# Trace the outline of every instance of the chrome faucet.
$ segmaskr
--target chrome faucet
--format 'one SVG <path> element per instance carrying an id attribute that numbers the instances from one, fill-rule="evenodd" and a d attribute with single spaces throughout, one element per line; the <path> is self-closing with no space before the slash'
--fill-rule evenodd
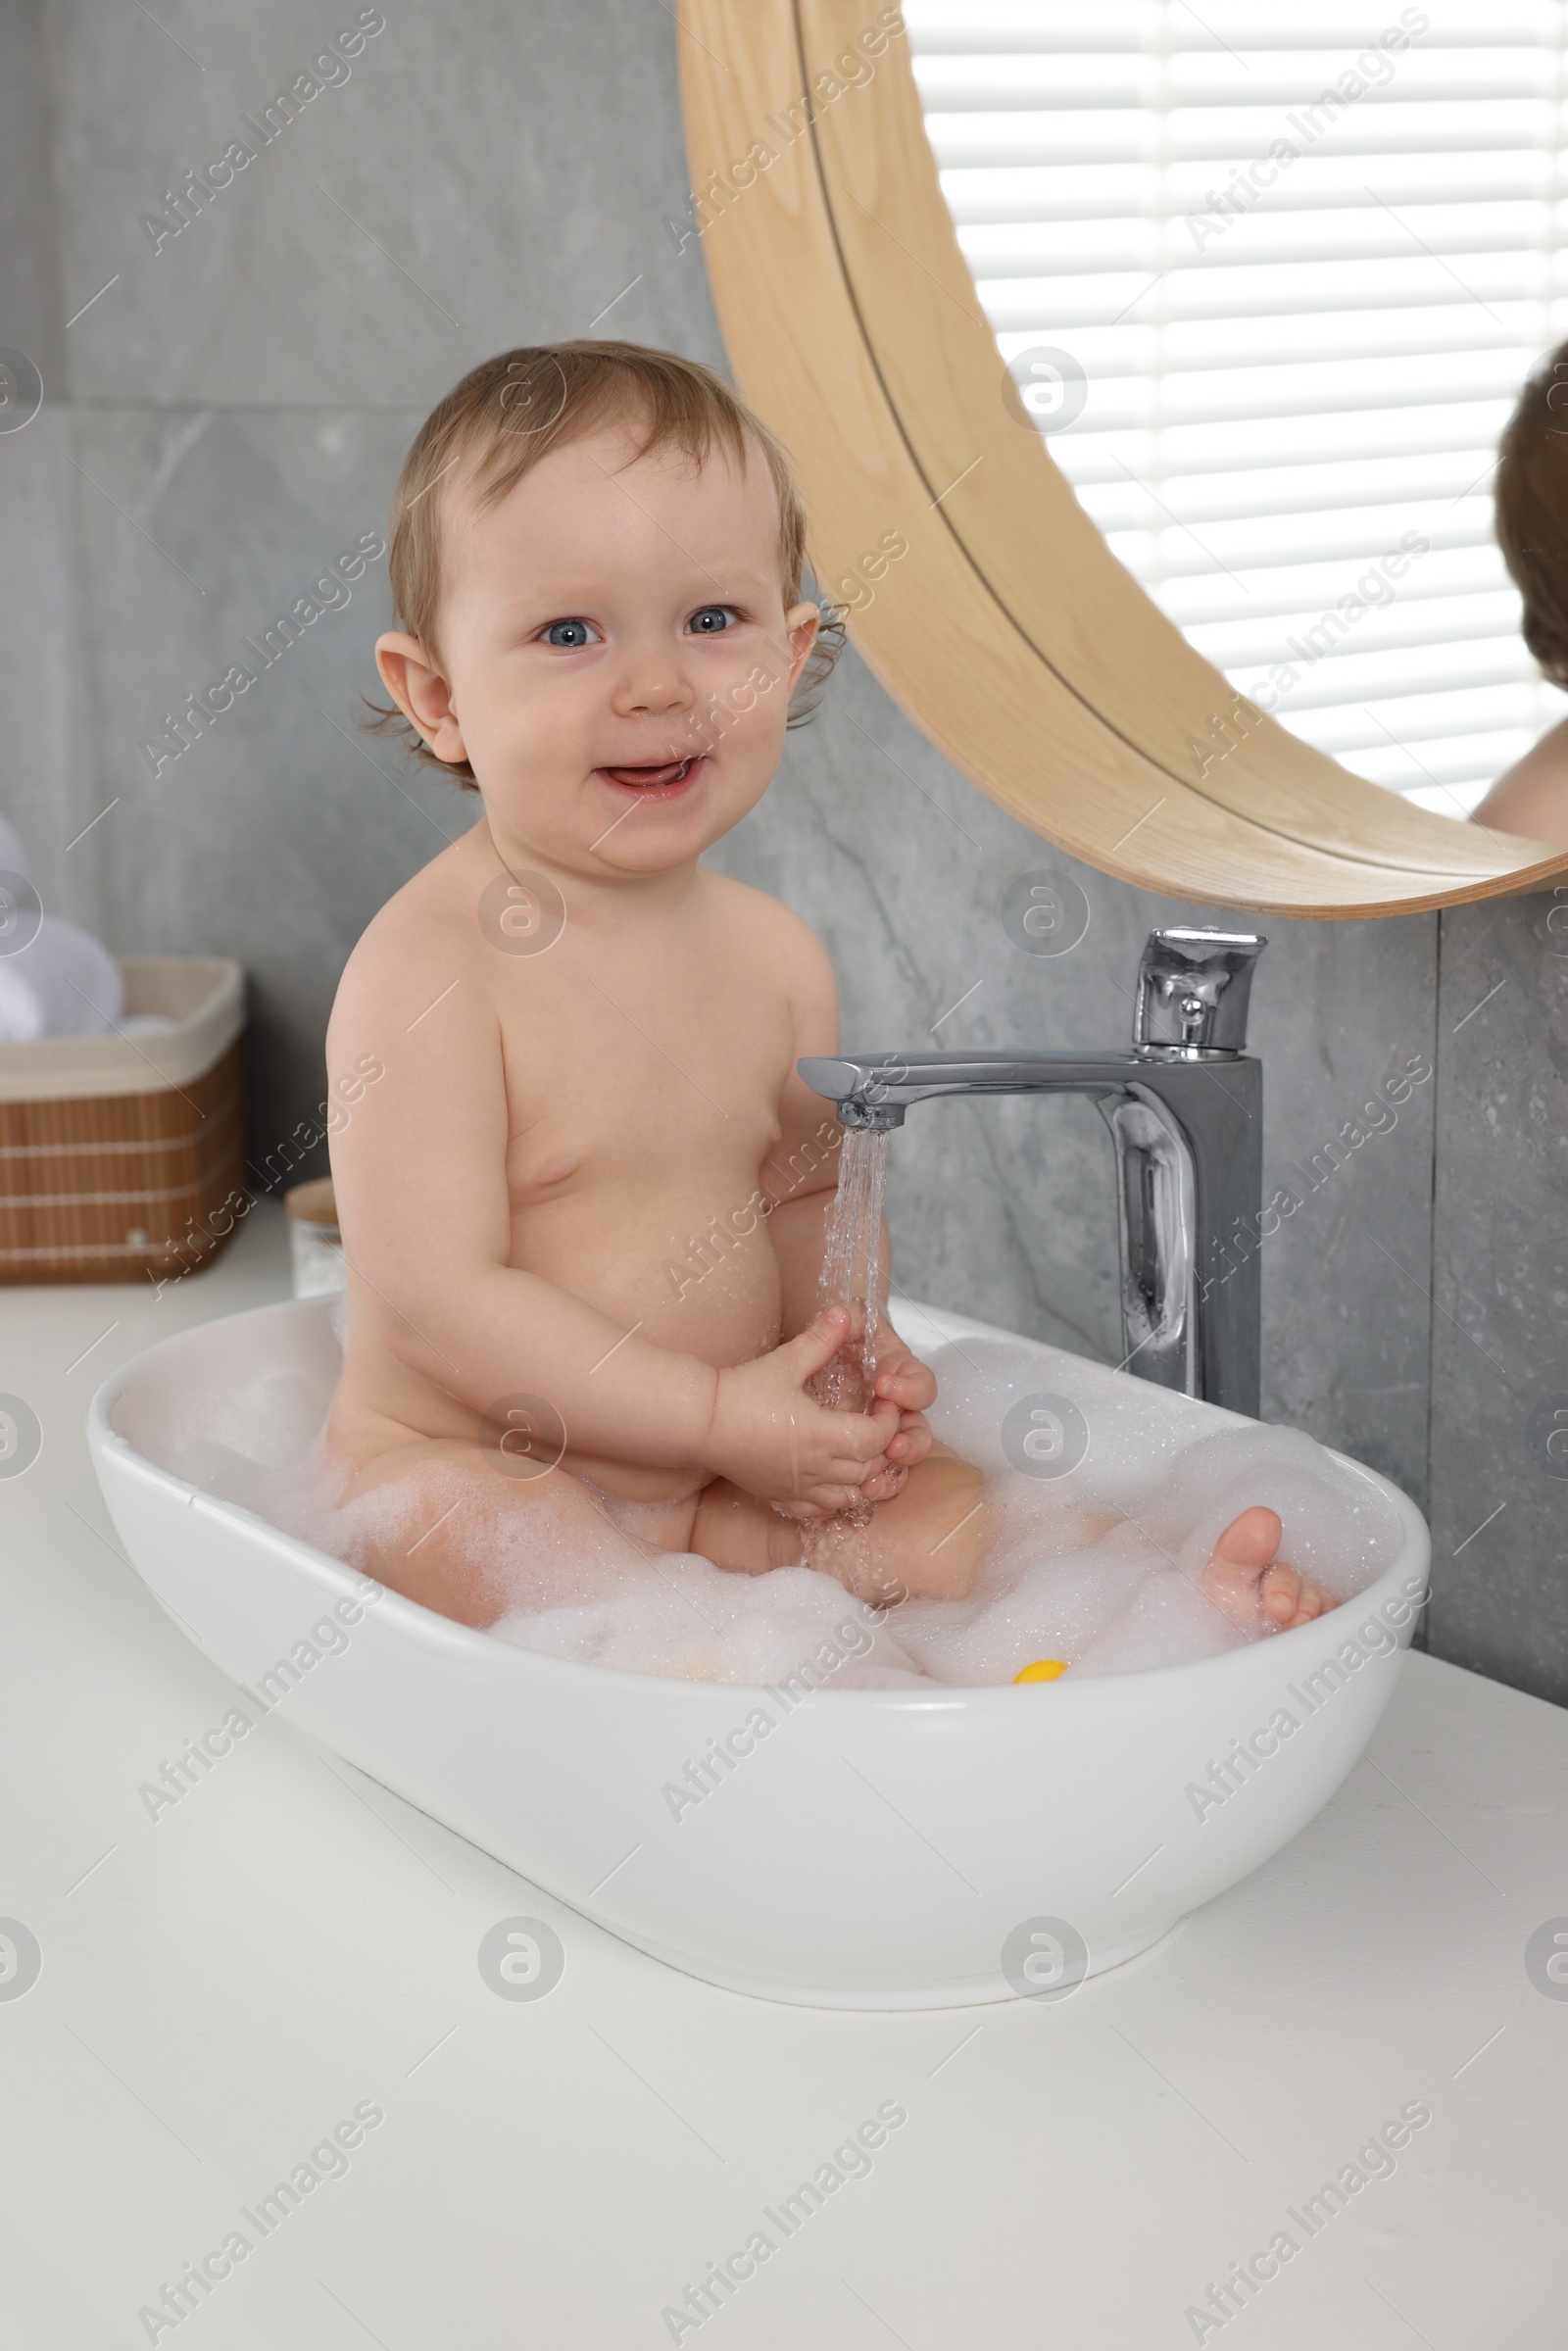
<path id="1" fill-rule="evenodd" d="M 1204 930 L 1152 930 L 1140 959 L 1131 1047 L 1103 1052 L 893 1052 L 802 1059 L 797 1066 L 806 1085 L 833 1102 L 846 1128 L 897 1129 L 912 1102 L 945 1096 L 1073 1092 L 1093 1095 L 1112 1133 L 1116 1162 L 1125 1370 L 1157 1384 L 1255 1417 L 1259 1400 L 1260 1297 L 1257 1238 L 1261 1189 L 1262 1064 L 1244 1053 L 1250 979 L 1265 939 Z"/>

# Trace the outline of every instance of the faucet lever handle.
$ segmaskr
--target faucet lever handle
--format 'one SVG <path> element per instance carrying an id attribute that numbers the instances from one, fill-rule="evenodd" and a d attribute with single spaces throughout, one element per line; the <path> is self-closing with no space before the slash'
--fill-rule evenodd
<path id="1" fill-rule="evenodd" d="M 1239 1054 L 1245 1051 L 1250 989 L 1255 961 L 1267 943 L 1265 937 L 1197 929 L 1173 928 L 1151 930 L 1140 962 L 1133 1027 L 1134 1046 L 1167 1051 Z"/>

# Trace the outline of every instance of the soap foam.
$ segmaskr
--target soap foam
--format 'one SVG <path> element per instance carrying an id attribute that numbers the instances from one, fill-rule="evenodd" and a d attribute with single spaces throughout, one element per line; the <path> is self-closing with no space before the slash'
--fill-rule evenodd
<path id="1" fill-rule="evenodd" d="M 1033 1659 L 1064 1659 L 1075 1679 L 1154 1669 L 1211 1655 L 1272 1635 L 1267 1621 L 1238 1627 L 1199 1587 L 1216 1537 L 1244 1508 L 1263 1503 L 1283 1520 L 1281 1555 L 1346 1601 L 1390 1566 L 1403 1541 L 1396 1513 L 1368 1478 L 1334 1460 L 1301 1431 L 1257 1425 L 1217 1430 L 1196 1406 L 1154 1416 L 1138 1389 L 1022 1340 L 967 1339 L 927 1350 L 940 1395 L 929 1416 L 936 1435 L 985 1471 L 990 1536 L 971 1594 L 961 1601 L 910 1598 L 883 1611 L 853 1598 L 833 1579 L 797 1565 L 755 1576 L 720 1569 L 696 1554 L 665 1551 L 646 1539 L 636 1505 L 605 1502 L 602 1534 L 565 1533 L 541 1493 L 520 1500 L 507 1480 L 481 1481 L 441 1463 L 342 1503 L 345 1476 L 321 1444 L 325 1402 L 303 1382 L 274 1377 L 218 1405 L 206 1398 L 175 1468 L 351 1565 L 409 1548 L 447 1508 L 470 1557 L 486 1561 L 500 1639 L 548 1655 L 628 1671 L 744 1685 L 874 1689 L 1008 1684 Z M 1069 1476 L 1038 1480 L 1009 1465 L 1000 1432 L 1010 1404 L 1041 1392 L 1043 1378 L 1077 1403 L 1091 1431 L 1088 1454 Z"/>

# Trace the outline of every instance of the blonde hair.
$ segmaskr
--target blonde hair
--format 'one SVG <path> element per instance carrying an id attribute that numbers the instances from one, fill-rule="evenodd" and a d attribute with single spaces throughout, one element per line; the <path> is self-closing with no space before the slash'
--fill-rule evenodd
<path id="1" fill-rule="evenodd" d="M 799 601 L 806 557 L 806 515 L 784 448 L 714 370 L 673 353 L 617 341 L 577 340 L 517 349 L 487 360 L 466 376 L 432 411 L 410 447 L 393 498 L 388 545 L 394 621 L 437 659 L 436 618 L 441 590 L 442 510 L 434 490 L 454 470 L 486 512 L 498 504 L 546 454 L 607 422 L 623 421 L 639 432 L 635 455 L 672 445 L 700 466 L 715 443 L 743 467 L 750 447 L 760 452 L 771 477 L 778 503 L 780 570 L 786 608 Z M 829 607 L 791 707 L 790 726 L 805 721 L 844 644 L 843 613 Z M 477 788 L 469 762 L 442 761 L 396 708 L 368 703 L 373 728 L 402 735 L 416 756 L 470 789 Z"/>

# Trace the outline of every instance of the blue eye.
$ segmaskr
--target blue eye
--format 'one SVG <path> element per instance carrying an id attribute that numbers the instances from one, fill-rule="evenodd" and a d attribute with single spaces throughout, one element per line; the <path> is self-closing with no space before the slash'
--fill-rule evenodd
<path id="1" fill-rule="evenodd" d="M 543 633 L 545 643 L 558 647 L 582 648 L 590 642 L 591 633 L 589 624 L 579 619 L 564 619 L 549 625 Z"/>
<path id="2" fill-rule="evenodd" d="M 688 626 L 694 634 L 714 634 L 721 633 L 732 625 L 736 617 L 732 608 L 714 605 L 700 609 L 690 619 Z"/>

